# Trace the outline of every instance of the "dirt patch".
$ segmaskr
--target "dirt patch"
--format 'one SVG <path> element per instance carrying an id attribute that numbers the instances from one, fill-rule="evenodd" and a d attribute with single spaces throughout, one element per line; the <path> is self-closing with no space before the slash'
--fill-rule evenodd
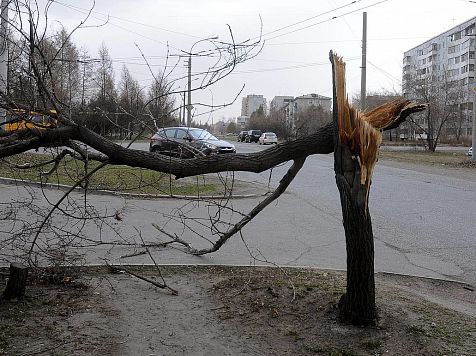
<path id="1" fill-rule="evenodd" d="M 47 283 L 36 281 L 28 286 L 26 297 L 22 301 L 1 302 L 0 354 L 10 355 L 35 354 L 62 355 L 332 355 L 439 355 L 473 355 L 476 350 L 476 293 L 472 287 L 457 283 L 383 274 L 377 275 L 377 300 L 379 312 L 378 327 L 363 328 L 339 323 L 337 316 L 337 303 L 345 287 L 345 273 L 310 269 L 299 269 L 167 266 L 161 270 L 169 284 L 180 292 L 174 296 L 126 273 L 112 274 L 104 269 L 90 268 L 82 271 L 79 283 L 72 272 L 66 283 Z M 150 278 L 159 280 L 157 271 L 150 267 L 135 267 L 134 271 Z"/>

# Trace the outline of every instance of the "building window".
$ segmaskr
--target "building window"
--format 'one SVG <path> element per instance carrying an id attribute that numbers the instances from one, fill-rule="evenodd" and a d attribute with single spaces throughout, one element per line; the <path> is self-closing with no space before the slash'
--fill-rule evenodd
<path id="1" fill-rule="evenodd" d="M 418 50 L 417 53 L 418 57 L 419 56 L 423 55 L 423 50 Z"/>
<path id="2" fill-rule="evenodd" d="M 468 60 L 468 52 L 462 55 L 461 56 L 461 62 L 464 62 Z"/>
<path id="3" fill-rule="evenodd" d="M 469 35 L 473 33 L 474 33 L 475 25 L 476 24 L 473 24 L 469 26 L 465 29 L 464 33 L 465 31 L 465 35 Z"/>
<path id="4" fill-rule="evenodd" d="M 460 45 L 453 45 L 455 46 L 448 47 L 448 52 L 449 54 L 457 52 L 460 50 Z"/>
<path id="5" fill-rule="evenodd" d="M 448 77 L 452 77 L 458 74 L 459 72 L 459 70 L 457 69 L 451 69 L 453 70 L 449 70 L 447 73 Z"/>

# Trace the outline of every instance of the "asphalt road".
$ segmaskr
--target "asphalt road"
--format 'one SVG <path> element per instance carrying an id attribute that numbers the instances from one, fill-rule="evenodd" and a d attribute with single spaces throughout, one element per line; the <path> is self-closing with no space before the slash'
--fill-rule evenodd
<path id="1" fill-rule="evenodd" d="M 460 175 L 454 170 L 448 175 L 446 171 L 423 172 L 377 164 L 370 196 L 370 206 L 375 238 L 375 270 L 423 276 L 455 279 L 476 285 L 476 219 L 474 215 L 476 203 L 476 173 Z M 173 248 L 158 251 L 152 250 L 157 263 L 250 264 L 271 264 L 344 269 L 346 258 L 340 203 L 334 177 L 332 155 L 309 156 L 304 167 L 286 193 L 275 203 L 268 207 L 243 229 L 243 234 L 235 236 L 216 253 L 200 257 L 191 256 Z M 105 195 L 89 195 L 89 203 L 100 212 L 120 212 L 120 220 L 110 219 L 110 226 L 86 225 L 85 230 L 90 236 L 101 236 L 102 242 L 117 241 L 126 243 L 132 240 L 139 241 L 139 233 L 146 242 L 153 242 L 167 238 L 152 227 L 152 222 L 189 241 L 196 247 L 207 247 L 207 238 L 213 237 L 214 230 L 201 224 L 217 213 L 216 208 L 205 202 L 200 203 L 181 200 L 141 200 Z M 147 255 L 119 258 L 138 250 L 125 245 L 119 246 L 102 245 L 78 250 L 86 263 L 101 263 L 106 259 L 114 263 L 152 263 Z M 285 172 L 288 164 L 261 174 L 236 173 L 235 178 L 242 180 L 275 186 Z M 237 216 L 231 217 L 230 210 L 249 212 L 262 198 L 229 200 L 226 210 L 220 212 L 221 218 L 236 221 Z M 23 187 L 0 185 L 0 197 L 2 202 L 28 195 Z M 236 143 L 238 152 L 249 152 L 264 148 L 255 144 Z M 52 201 L 61 194 L 47 189 L 44 194 L 35 189 L 39 199 L 43 194 Z M 190 230 L 184 229 L 182 222 L 190 226 Z M 205 220 L 190 221 L 189 217 Z M 225 226 L 215 226 L 223 230 Z"/>

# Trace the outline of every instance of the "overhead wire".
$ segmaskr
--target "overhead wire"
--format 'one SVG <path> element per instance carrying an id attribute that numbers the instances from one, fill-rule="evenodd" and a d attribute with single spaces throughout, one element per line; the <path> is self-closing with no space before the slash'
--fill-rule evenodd
<path id="1" fill-rule="evenodd" d="M 353 13 L 373 7 L 386 2 L 391 1 L 389 0 L 382 0 L 375 3 L 349 11 L 345 13 L 338 15 L 334 16 L 331 18 L 312 24 L 290 31 L 268 38 L 264 38 L 265 41 L 269 41 L 274 39 L 304 30 L 321 24 L 326 23 L 331 21 L 348 15 Z"/>
<path id="2" fill-rule="evenodd" d="M 291 42 L 271 43 L 266 43 L 266 46 L 270 46 L 291 45 L 298 45 L 313 44 L 336 43 L 357 42 L 361 42 L 361 39 L 347 39 L 345 40 L 336 40 L 314 41 Z M 415 37 L 400 37 L 378 38 L 370 38 L 367 40 L 368 42 L 375 41 L 405 40 L 418 39 L 428 39 L 429 36 L 417 36 Z"/>
<path id="3" fill-rule="evenodd" d="M 355 0 L 348 3 L 346 4 L 330 10 L 317 14 L 289 25 L 284 26 L 266 33 L 262 34 L 262 37 L 278 32 L 291 27 L 295 26 L 328 14 L 339 10 L 363 1 L 364 0 Z M 253 39 L 255 39 L 260 37 L 256 37 Z"/>
<path id="4" fill-rule="evenodd" d="M 234 73 L 239 74 L 244 74 L 257 73 L 273 71 L 277 71 L 293 69 L 298 69 L 317 66 L 330 65 L 330 61 L 323 61 L 325 62 L 320 62 L 310 63 L 292 66 L 282 67 L 264 69 L 260 69 L 244 71 L 235 70 L 232 74 Z M 346 58 L 346 61 L 350 62 L 351 61 L 356 60 L 360 58 L 360 56 L 356 56 L 358 57 L 352 57 Z"/>
<path id="5" fill-rule="evenodd" d="M 130 30 L 122 26 L 116 24 L 112 22 L 108 22 L 108 24 L 112 26 L 120 29 L 126 32 L 128 32 L 138 36 L 163 45 L 163 46 L 173 48 L 177 50 L 181 50 L 179 48 L 164 42 L 144 35 L 135 31 Z M 54 2 L 56 3 L 77 12 L 82 13 L 86 15 L 89 14 L 89 11 L 84 11 L 77 8 L 71 5 L 62 3 L 57 1 Z M 89 15 L 92 17 L 98 20 L 104 21 L 105 19 L 92 15 Z M 108 18 L 112 16 L 108 15 L 107 14 Z"/>
<path id="6" fill-rule="evenodd" d="M 198 39 L 202 37 L 182 32 L 168 29 L 161 27 L 148 24 L 137 21 L 131 20 L 101 12 L 93 10 L 92 12 L 103 16 L 107 16 L 109 18 L 113 18 L 121 21 L 128 22 L 134 24 L 159 30 L 166 32 L 177 34 Z M 68 4 L 63 3 L 59 1 L 54 1 L 54 3 L 58 4 L 71 9 L 82 13 L 89 12 L 89 9 L 82 8 L 74 5 Z"/>

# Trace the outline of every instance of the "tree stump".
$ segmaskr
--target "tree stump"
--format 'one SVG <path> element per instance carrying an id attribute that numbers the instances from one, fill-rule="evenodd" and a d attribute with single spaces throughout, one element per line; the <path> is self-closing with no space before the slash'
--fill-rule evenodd
<path id="1" fill-rule="evenodd" d="M 20 298 L 24 295 L 28 273 L 29 268 L 19 263 L 11 263 L 10 268 L 10 273 L 9 278 L 6 289 L 3 294 L 3 299 L 10 300 L 16 298 Z"/>

